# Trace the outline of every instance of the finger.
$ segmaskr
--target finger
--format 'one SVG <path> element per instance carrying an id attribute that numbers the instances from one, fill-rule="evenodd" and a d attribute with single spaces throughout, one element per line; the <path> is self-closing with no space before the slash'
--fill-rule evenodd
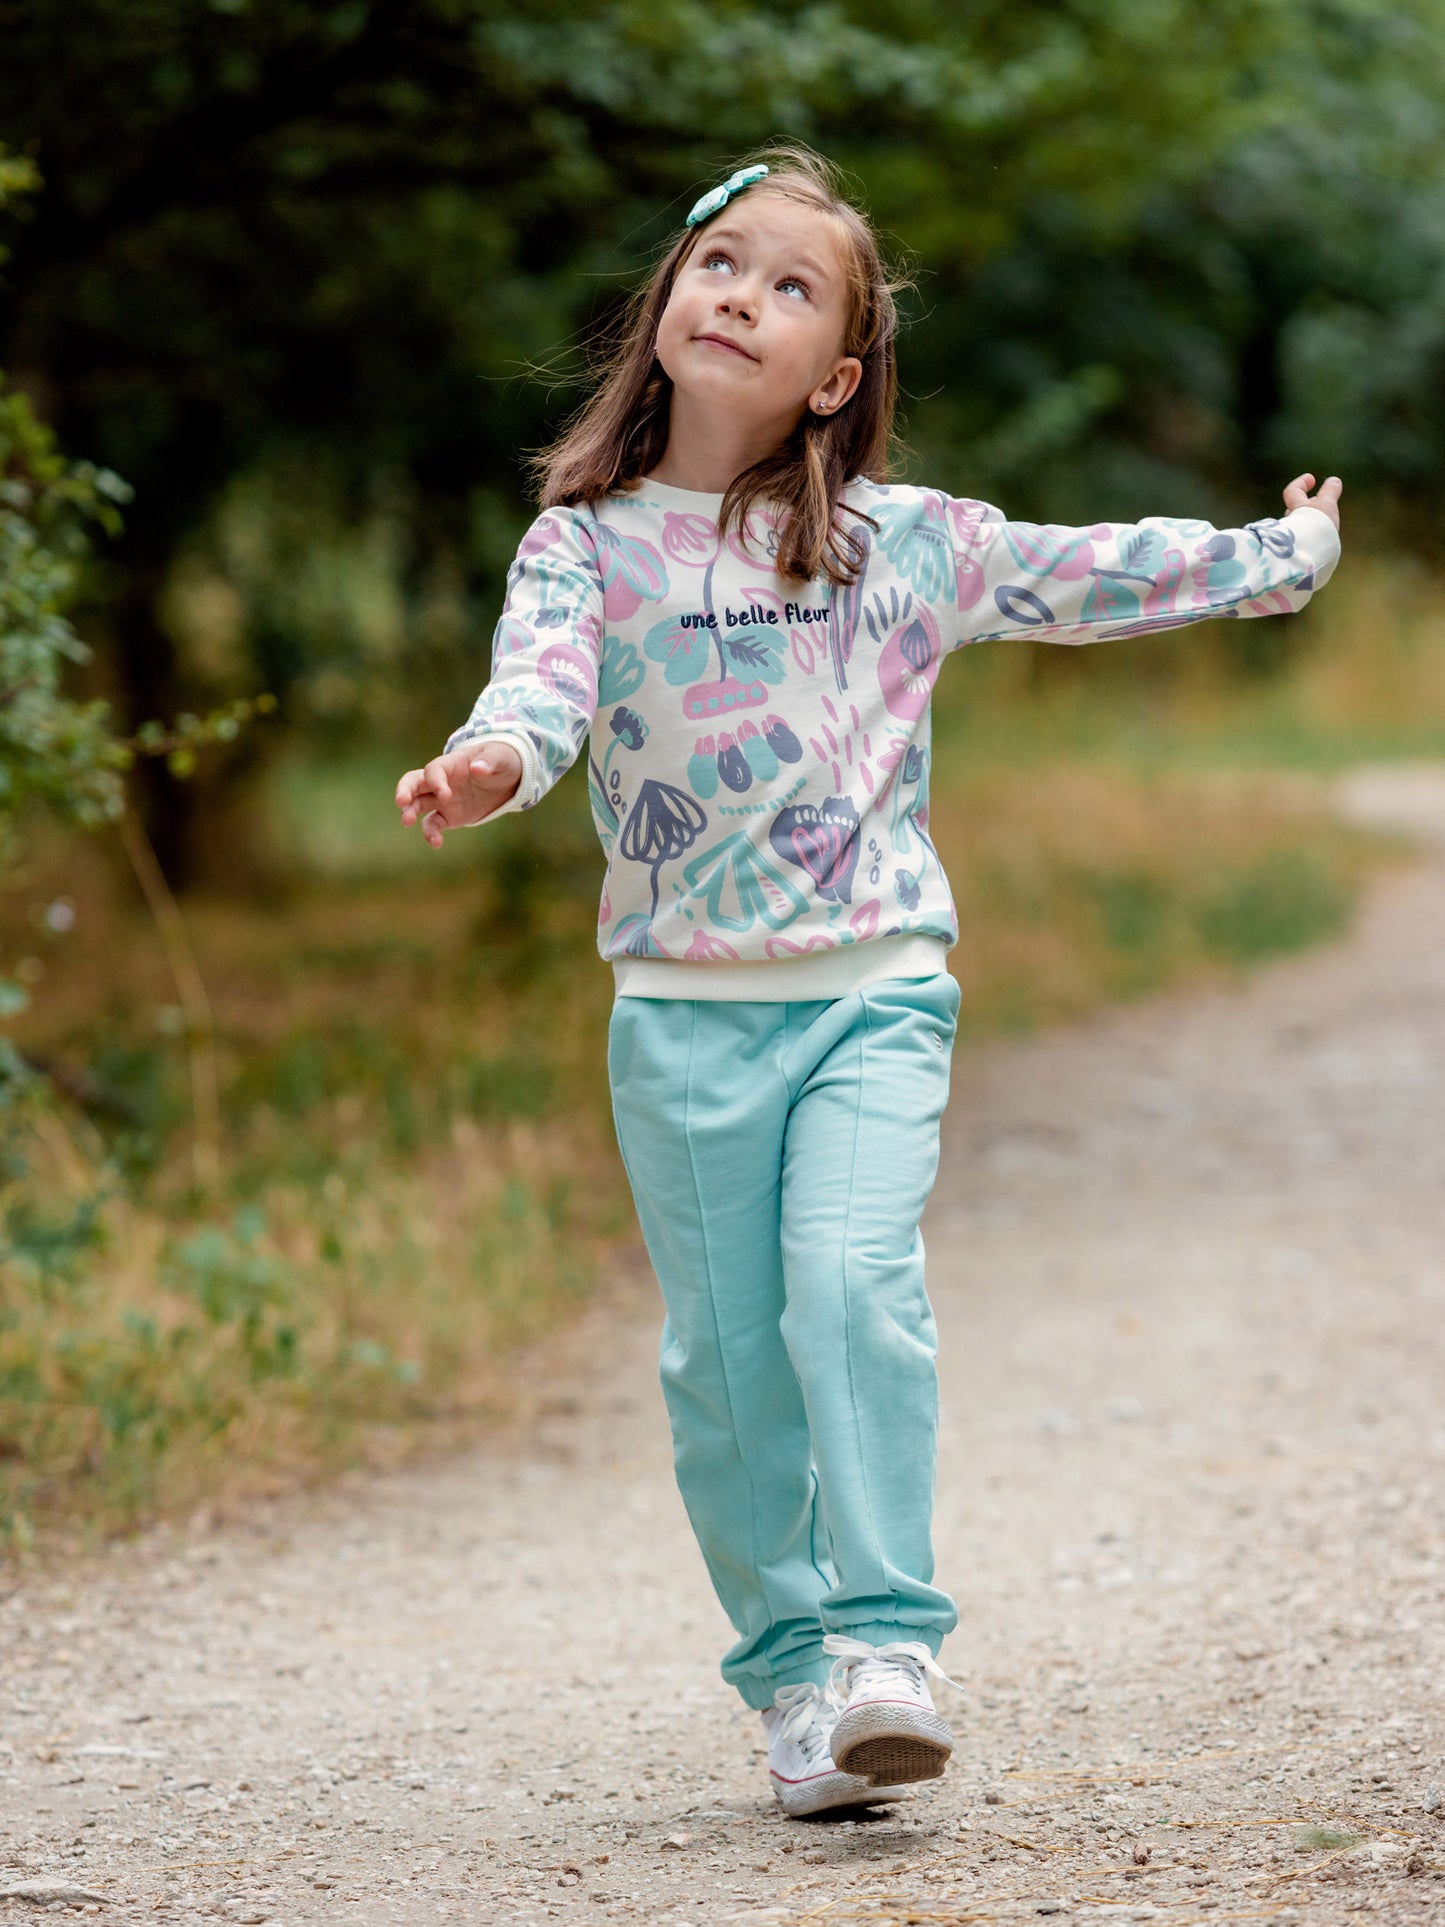
<path id="1" fill-rule="evenodd" d="M 445 820 L 438 811 L 432 810 L 423 818 L 422 829 L 427 841 L 435 848 L 443 847 Z"/>
<path id="2" fill-rule="evenodd" d="M 1318 490 L 1318 499 L 1327 499 L 1333 502 L 1337 502 L 1342 492 L 1343 485 L 1341 479 L 1334 476 L 1329 476 Z"/>
<path id="3" fill-rule="evenodd" d="M 443 758 L 436 758 L 427 764 L 424 773 L 440 801 L 444 803 L 451 799 L 452 793 Z"/>
<path id="4" fill-rule="evenodd" d="M 426 810 L 434 805 L 437 799 L 431 789 L 421 788 L 414 793 L 402 812 L 402 824 L 408 826 L 425 814 Z"/>

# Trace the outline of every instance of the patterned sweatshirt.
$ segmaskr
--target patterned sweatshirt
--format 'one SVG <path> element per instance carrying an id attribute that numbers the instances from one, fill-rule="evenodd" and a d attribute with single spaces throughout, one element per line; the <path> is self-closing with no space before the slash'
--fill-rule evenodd
<path id="1" fill-rule="evenodd" d="M 993 506 L 924 488 L 853 482 L 843 501 L 876 523 L 854 522 L 868 548 L 863 573 L 846 589 L 779 578 L 772 519 L 755 514 L 746 540 L 718 537 L 720 497 L 646 481 L 633 493 L 539 515 L 521 544 L 493 644 L 491 679 L 445 749 L 504 739 L 523 761 L 518 791 L 496 814 L 533 808 L 585 749 L 592 815 L 608 863 L 599 912 L 599 952 L 614 965 L 618 995 L 761 1000 L 835 997 L 885 977 L 931 975 L 959 936 L 952 894 L 929 834 L 930 699 L 944 656 L 967 643 L 1011 636 L 1080 644 L 1206 620 L 1297 611 L 1335 568 L 1340 539 L 1326 514 L 1309 506 L 1233 530 L 1164 517 L 1075 528 L 1010 521 Z"/>

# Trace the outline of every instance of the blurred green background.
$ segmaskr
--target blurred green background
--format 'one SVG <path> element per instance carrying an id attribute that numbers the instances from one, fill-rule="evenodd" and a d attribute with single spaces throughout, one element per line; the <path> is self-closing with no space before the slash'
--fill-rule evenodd
<path id="1" fill-rule="evenodd" d="M 936 700 L 935 831 L 959 896 L 965 1035 L 1040 1023 L 1170 983 L 1207 979 L 1344 930 L 1364 874 L 1390 854 L 1332 822 L 1322 779 L 1360 757 L 1445 754 L 1439 565 L 1445 414 L 1445 0 L 1064 0 L 892 5 L 446 0 L 0 0 L 0 1011 L 7 1019 L 0 1202 L 0 1534 L 18 1556 L 57 1521 L 93 1531 L 456 1435 L 506 1404 L 505 1357 L 586 1294 L 634 1226 L 608 1120 L 601 1048 L 612 984 L 591 936 L 602 867 L 580 782 L 568 777 L 542 809 L 428 848 L 396 822 L 395 780 L 438 749 L 485 681 L 505 570 L 528 519 L 524 468 L 586 392 L 587 344 L 674 233 L 692 199 L 761 141 L 802 138 L 846 167 L 905 270 L 905 474 L 1050 522 L 1187 513 L 1230 525 L 1278 510 L 1281 484 L 1300 469 L 1346 477 L 1347 563 L 1303 618 L 1221 624 L 1087 652 L 1002 644 L 953 658 Z"/>

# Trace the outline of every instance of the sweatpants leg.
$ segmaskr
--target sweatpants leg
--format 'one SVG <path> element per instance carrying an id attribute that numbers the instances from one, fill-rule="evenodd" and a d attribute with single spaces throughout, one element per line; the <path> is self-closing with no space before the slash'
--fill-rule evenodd
<path id="1" fill-rule="evenodd" d="M 777 1005 L 620 998 L 612 1011 L 608 1058 L 615 1123 L 644 1238 L 667 1307 L 660 1348 L 660 1374 L 671 1425 L 677 1482 L 717 1594 L 739 1638 L 723 1661 L 723 1675 L 753 1707 L 771 1706 L 776 1686 L 827 1677 L 816 1602 L 835 1581 L 818 1517 L 816 1479 L 799 1385 L 780 1333 L 784 1304 L 780 1234 L 781 1176 L 789 1093 L 778 1062 Z"/>
<path id="2" fill-rule="evenodd" d="M 614 1007 L 609 1045 L 614 1117 L 645 1240 L 667 1305 L 660 1360 L 681 1492 L 719 1597 L 740 1638 L 723 1661 L 723 1675 L 753 1707 L 769 1705 L 776 1685 L 826 1677 L 821 1638 L 830 1629 L 870 1639 L 923 1638 L 934 1651 L 957 1620 L 952 1600 L 932 1586 L 931 1517 L 936 1420 L 935 1333 L 924 1285 L 919 1219 L 933 1180 L 960 991 L 950 974 L 919 982 L 890 981 L 829 1002 L 761 1004 L 621 998 Z"/>
<path id="3" fill-rule="evenodd" d="M 836 1001 L 797 1043 L 788 1065 L 794 1095 L 785 1139 L 781 1225 L 786 1302 L 782 1332 L 802 1390 L 838 1582 L 818 1601 L 822 1627 L 877 1643 L 917 1638 L 935 1652 L 958 1619 L 953 1599 L 933 1585 L 931 1529 L 937 1430 L 936 1328 L 926 1289 L 920 1220 L 935 1179 L 960 990 L 947 972 L 929 980 L 883 982 Z"/>

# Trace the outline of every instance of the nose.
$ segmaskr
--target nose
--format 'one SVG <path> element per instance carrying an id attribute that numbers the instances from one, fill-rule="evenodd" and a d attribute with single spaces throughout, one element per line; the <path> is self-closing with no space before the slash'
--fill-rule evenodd
<path id="1" fill-rule="evenodd" d="M 724 293 L 719 296 L 717 304 L 718 311 L 736 316 L 740 321 L 749 322 L 755 320 L 757 310 L 756 297 L 747 286 L 735 285 L 730 293 Z"/>

